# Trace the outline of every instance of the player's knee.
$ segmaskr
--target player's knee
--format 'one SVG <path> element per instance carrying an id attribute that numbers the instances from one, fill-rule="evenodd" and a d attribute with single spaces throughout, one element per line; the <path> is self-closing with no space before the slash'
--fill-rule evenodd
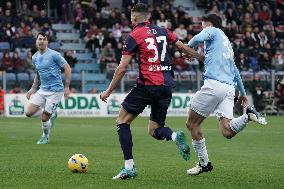
<path id="1" fill-rule="evenodd" d="M 48 121 L 50 119 L 47 117 L 43 117 L 40 119 L 44 122 Z"/>
<path id="2" fill-rule="evenodd" d="M 221 133 L 223 134 L 223 136 L 228 139 L 230 139 L 234 136 L 231 132 L 225 131 Z"/>
<path id="3" fill-rule="evenodd" d="M 26 113 L 25 111 L 25 115 L 28 117 L 32 117 L 33 114 L 31 112 L 27 111 Z"/>
<path id="4" fill-rule="evenodd" d="M 48 121 L 50 119 L 51 115 L 51 114 L 45 111 L 44 111 L 41 117 L 41 120 L 44 122 Z"/>

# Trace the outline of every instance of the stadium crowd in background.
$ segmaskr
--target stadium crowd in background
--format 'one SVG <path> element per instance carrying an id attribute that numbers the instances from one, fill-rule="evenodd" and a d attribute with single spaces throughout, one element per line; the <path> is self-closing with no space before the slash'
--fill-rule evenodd
<path id="1" fill-rule="evenodd" d="M 0 53 L 0 69 L 15 73 L 24 72 L 31 74 L 33 72 L 30 59 L 31 54 L 34 50 L 35 41 L 34 37 L 39 31 L 43 31 L 49 35 L 51 42 L 56 40 L 56 36 L 55 31 L 51 28 L 51 23 L 73 23 L 82 40 L 86 43 L 86 48 L 90 50 L 97 61 L 100 65 L 100 70 L 105 73 L 108 63 L 119 63 L 121 55 L 122 42 L 131 30 L 130 17 L 130 13 L 131 7 L 138 1 L 123 1 L 122 10 L 112 7 L 107 0 L 82 0 L 72 1 L 70 0 L 50 1 L 50 11 L 47 13 L 46 5 L 34 0 L 28 0 L 22 2 L 20 9 L 16 9 L 16 4 L 6 1 L 0 5 L 0 41 L 5 41 L 10 43 L 10 50 Z M 284 10 L 283 1 L 279 0 L 275 1 L 245 0 L 196 0 L 197 5 L 201 8 L 206 10 L 206 13 L 213 12 L 220 14 L 224 20 L 223 25 L 225 33 L 233 43 L 237 67 L 242 71 L 258 72 L 259 71 L 269 71 L 272 69 L 279 71 L 284 71 Z M 149 10 L 152 14 L 151 21 L 159 26 L 165 27 L 172 31 L 177 35 L 178 39 L 186 43 L 196 34 L 201 30 L 201 18 L 191 16 L 181 5 L 174 9 L 173 6 L 173 0 L 155 0 L 153 5 L 149 5 Z M 185 60 L 176 49 L 172 50 L 174 68 L 177 72 L 190 71 L 195 71 L 203 67 L 199 64 L 197 60 Z M 62 52 L 71 59 L 72 67 L 77 61 L 73 58 L 72 52 Z M 202 46 L 197 51 L 202 52 Z M 268 90 L 265 85 L 263 90 Z M 138 67 L 132 66 L 134 69 Z"/>

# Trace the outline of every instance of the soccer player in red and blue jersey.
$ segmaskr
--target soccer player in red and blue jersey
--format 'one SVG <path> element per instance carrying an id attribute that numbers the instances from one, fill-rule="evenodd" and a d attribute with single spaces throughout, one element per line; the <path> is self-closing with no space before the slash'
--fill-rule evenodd
<path id="1" fill-rule="evenodd" d="M 146 4 L 138 3 L 131 9 L 131 20 L 134 27 L 133 31 L 129 34 L 125 40 L 123 48 L 122 57 L 119 65 L 115 72 L 112 80 L 108 88 L 100 96 L 101 100 L 106 101 L 126 72 L 128 65 L 134 55 L 138 53 L 139 75 L 137 79 L 137 84 L 131 91 L 124 100 L 117 119 L 117 129 L 121 146 L 124 155 L 125 163 L 125 167 L 112 179 L 125 179 L 137 176 L 137 170 L 134 165 L 132 150 L 132 137 L 130 127 L 131 122 L 141 113 L 147 105 L 151 105 L 151 113 L 148 128 L 149 134 L 157 140 L 170 140 L 175 141 L 182 156 L 185 160 L 189 159 L 190 149 L 185 139 L 185 134 L 181 131 L 173 132 L 169 127 L 165 127 L 165 121 L 168 107 L 171 101 L 172 95 L 172 88 L 174 85 L 171 57 L 169 51 L 169 45 L 173 44 L 187 56 L 194 57 L 202 60 L 203 57 L 180 41 L 178 41 L 176 36 L 168 30 L 152 24 L 148 21 L 150 17 L 148 11 Z"/>

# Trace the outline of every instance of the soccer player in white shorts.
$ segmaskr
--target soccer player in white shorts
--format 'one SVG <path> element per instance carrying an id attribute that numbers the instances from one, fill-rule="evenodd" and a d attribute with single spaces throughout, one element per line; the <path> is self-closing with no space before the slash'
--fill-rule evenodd
<path id="1" fill-rule="evenodd" d="M 36 73 L 33 84 L 31 88 L 27 93 L 26 96 L 29 101 L 26 113 L 25 113 L 27 117 L 37 116 L 41 115 L 41 120 L 43 133 L 41 137 L 37 142 L 37 144 L 47 144 L 49 141 L 50 128 L 54 125 L 54 120 L 57 116 L 56 109 L 63 95 L 67 99 L 70 93 L 69 89 L 71 74 L 71 69 L 69 65 L 60 53 L 48 48 L 48 38 L 45 33 L 39 32 L 36 38 L 36 43 L 38 50 L 32 57 L 32 62 L 36 69 Z M 61 76 L 61 68 L 65 68 L 65 87 L 63 84 Z"/>
<path id="2" fill-rule="evenodd" d="M 235 136 L 239 132 L 245 128 L 249 120 L 251 120 L 261 124 L 266 124 L 265 116 L 264 118 L 257 112 L 253 106 L 247 107 L 248 101 L 241 77 L 237 68 L 234 62 L 234 54 L 229 40 L 222 30 L 222 20 L 217 14 L 209 14 L 203 18 L 202 26 L 203 30 L 189 41 L 188 45 L 191 47 L 197 47 L 200 43 L 204 42 L 205 63 L 204 84 L 200 89 L 189 102 L 189 113 L 186 125 L 192 136 L 192 145 L 199 158 L 198 164 L 194 167 L 187 170 L 187 174 L 192 175 L 197 175 L 201 173 L 211 171 L 213 168 L 212 164 L 209 160 L 204 137 L 200 126 L 204 119 L 213 113 L 218 117 L 221 130 L 223 136 L 229 139 Z M 237 118 L 233 118 L 233 113 L 235 90 L 235 86 L 239 89 L 240 93 L 238 100 L 247 111 L 241 116 Z"/>

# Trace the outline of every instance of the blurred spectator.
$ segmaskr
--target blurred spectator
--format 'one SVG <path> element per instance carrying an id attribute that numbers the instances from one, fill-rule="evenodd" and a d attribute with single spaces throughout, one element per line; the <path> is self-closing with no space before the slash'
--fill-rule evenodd
<path id="1" fill-rule="evenodd" d="M 116 41 L 119 42 L 119 40 L 122 35 L 123 26 L 122 28 L 119 23 L 115 23 L 117 24 L 113 25 L 112 30 L 112 34 Z"/>
<path id="2" fill-rule="evenodd" d="M 235 62 L 238 68 L 242 71 L 248 71 L 249 69 L 249 61 L 248 57 L 246 57 L 244 53 L 240 53 L 236 60 L 236 62 Z"/>
<path id="3" fill-rule="evenodd" d="M 13 18 L 11 12 L 11 10 L 10 9 L 6 9 L 5 12 L 4 17 L 1 18 L 2 22 L 3 25 L 7 25 L 8 23 L 11 24 L 12 24 Z"/>
<path id="4" fill-rule="evenodd" d="M 85 18 L 85 16 L 84 12 L 80 3 L 77 3 L 76 5 L 76 9 L 75 9 L 73 14 L 75 19 L 75 24 L 74 28 L 78 29 L 79 31 L 80 27 L 81 24 Z"/>
<path id="5" fill-rule="evenodd" d="M 185 58 L 180 55 L 182 54 L 178 51 L 175 51 L 174 56 L 172 60 L 173 62 L 173 66 L 174 70 L 178 71 L 179 72 L 183 71 L 188 70 L 189 67 L 188 64 L 185 63 Z"/>
<path id="6" fill-rule="evenodd" d="M 23 17 L 24 21 L 27 21 L 29 16 L 33 13 L 32 12 L 28 7 L 28 4 L 25 2 L 23 2 L 23 3 L 20 10 L 19 10 L 21 13 Z"/>
<path id="7" fill-rule="evenodd" d="M 74 54 L 75 53 L 71 53 L 73 52 L 69 50 L 65 52 L 64 53 L 64 57 L 67 62 L 70 66 L 72 68 L 74 68 L 75 64 L 77 64 L 78 61 Z"/>
<path id="8" fill-rule="evenodd" d="M 185 29 L 183 24 L 180 24 L 178 28 L 176 28 L 174 32 L 177 36 L 178 39 L 182 41 L 184 41 L 187 36 L 187 30 Z"/>
<path id="9" fill-rule="evenodd" d="M 151 19 L 153 20 L 157 20 L 161 17 L 160 16 L 161 11 L 160 6 L 155 6 L 155 7 L 151 14 Z"/>
<path id="10" fill-rule="evenodd" d="M 102 32 L 99 32 L 97 36 L 95 36 L 93 35 L 91 39 L 90 39 L 86 45 L 86 46 L 90 51 L 94 53 L 94 56 L 95 58 L 99 58 L 100 54 L 100 49 L 102 48 L 105 41 L 105 38 Z"/>
<path id="11" fill-rule="evenodd" d="M 84 40 L 87 44 L 85 45 L 89 46 L 88 44 L 91 39 L 92 41 L 95 37 L 100 31 L 97 26 L 96 24 L 92 24 L 90 28 L 84 38 Z"/>
<path id="12" fill-rule="evenodd" d="M 263 5 L 262 8 L 263 9 L 259 12 L 258 16 L 259 14 L 259 18 L 265 22 L 268 22 L 269 21 L 271 16 L 270 17 L 270 13 L 267 5 Z"/>
<path id="13" fill-rule="evenodd" d="M 257 36 L 257 40 L 260 46 L 260 47 L 264 47 L 268 42 L 268 39 L 266 35 L 262 30 Z"/>
<path id="14" fill-rule="evenodd" d="M 70 87 L 70 93 L 72 94 L 76 94 L 77 92 L 76 88 L 72 87 Z"/>
<path id="15" fill-rule="evenodd" d="M 7 72 L 12 72 L 13 70 L 13 63 L 8 51 L 5 51 L 3 54 L 2 60 L 1 61 L 3 65 L 4 70 L 9 71 Z"/>
<path id="16" fill-rule="evenodd" d="M 32 9 L 31 16 L 35 18 L 35 19 L 40 16 L 41 12 L 40 14 L 40 10 L 39 10 L 37 5 L 35 4 L 33 4 Z"/>
<path id="17" fill-rule="evenodd" d="M 0 115 L 3 115 L 4 113 L 4 96 L 6 92 L 3 88 L 2 90 L 2 86 L 0 84 Z"/>
<path id="18" fill-rule="evenodd" d="M 89 92 L 89 93 L 96 94 L 98 93 L 98 91 L 96 87 L 93 87 Z"/>
<path id="19" fill-rule="evenodd" d="M 14 52 L 13 55 L 12 59 L 14 71 L 17 73 L 25 71 L 24 70 L 24 65 L 23 61 L 19 58 L 18 52 Z"/>
<path id="20" fill-rule="evenodd" d="M 49 26 L 51 24 L 49 19 L 47 18 L 45 10 L 41 10 L 40 12 L 40 16 L 36 18 L 35 17 L 35 22 L 39 24 L 39 26 L 42 26 L 46 23 L 48 23 Z"/>
<path id="21" fill-rule="evenodd" d="M 184 7 L 181 5 L 180 4 L 177 8 L 176 13 L 177 11 L 178 17 L 180 20 L 185 14 Z"/>
<path id="22" fill-rule="evenodd" d="M 55 34 L 51 27 L 50 27 L 49 23 L 45 22 L 43 25 L 42 29 L 40 30 L 43 32 L 48 36 L 49 36 L 49 40 L 50 42 L 55 41 Z"/>
<path id="23" fill-rule="evenodd" d="M 262 82 L 261 84 L 260 76 L 256 74 L 253 81 L 251 88 L 251 91 L 252 95 L 255 108 L 259 111 L 265 110 L 264 109 L 264 101 L 263 103 L 264 97 L 264 88 Z"/>
<path id="24" fill-rule="evenodd" d="M 110 28 L 117 24 L 120 25 L 121 20 L 120 22 L 120 16 L 114 11 L 112 11 L 109 17 L 108 19 L 107 17 L 107 25 L 105 25 L 109 28 Z"/>
<path id="25" fill-rule="evenodd" d="M 273 49 L 274 47 L 274 49 L 278 46 L 280 42 L 280 38 L 278 37 L 276 32 L 275 31 L 271 31 L 271 34 L 269 38 L 269 42 L 271 45 Z"/>
<path id="26" fill-rule="evenodd" d="M 41 29 L 38 23 L 35 23 L 33 28 L 32 29 L 32 34 L 34 37 L 38 35 L 37 34 L 41 31 Z"/>
<path id="27" fill-rule="evenodd" d="M 244 41 L 245 45 L 247 48 L 252 47 L 254 46 L 255 42 L 251 36 L 251 34 L 248 30 L 245 34 L 245 38 Z"/>
<path id="28" fill-rule="evenodd" d="M 104 72 L 106 68 L 106 64 L 109 62 L 116 62 L 114 48 L 113 50 L 112 45 L 111 43 L 107 43 L 107 44 L 102 50 L 101 54 L 100 69 L 102 73 Z"/>
<path id="29" fill-rule="evenodd" d="M 63 23 L 65 23 L 69 21 L 70 21 L 71 15 L 71 11 L 70 13 L 71 7 L 71 0 L 61 0 L 59 1 L 60 9 L 58 10 L 58 14 L 60 15 L 58 15 L 62 20 Z"/>
<path id="30" fill-rule="evenodd" d="M 120 18 L 121 22 L 121 25 L 124 26 L 129 26 L 130 24 L 130 22 L 126 16 L 126 14 L 124 13 L 122 13 Z"/>
<path id="31" fill-rule="evenodd" d="M 16 85 L 14 88 L 9 91 L 9 94 L 23 94 L 24 92 L 20 87 L 19 85 Z"/>
<path id="32" fill-rule="evenodd" d="M 35 72 L 34 65 L 32 63 L 32 52 L 30 51 L 27 52 L 27 57 L 24 62 L 25 68 L 25 72 L 29 73 L 30 74 Z"/>
<path id="33" fill-rule="evenodd" d="M 274 95 L 277 101 L 277 108 L 280 109 L 284 110 L 284 89 L 283 85 L 281 85 L 280 83 L 276 85 L 276 89 Z"/>
<path id="34" fill-rule="evenodd" d="M 28 32 L 32 29 L 30 27 L 25 24 L 26 23 L 22 21 L 20 24 L 20 28 L 18 30 L 19 36 L 22 37 L 27 37 L 28 36 Z"/>
<path id="35" fill-rule="evenodd" d="M 272 21 L 274 26 L 276 26 L 284 24 L 284 15 L 282 10 L 278 8 L 273 12 Z"/>
<path id="36" fill-rule="evenodd" d="M 13 18 L 13 23 L 12 23 L 16 28 L 20 27 L 20 23 L 24 21 L 22 13 L 19 11 L 17 11 L 15 16 Z"/>
<path id="37" fill-rule="evenodd" d="M 268 53 L 269 52 L 264 52 L 261 56 L 259 60 L 260 68 L 261 70 L 265 70 L 268 71 L 272 68 L 271 65 L 271 58 Z"/>
<path id="38" fill-rule="evenodd" d="M 99 12 L 100 12 L 102 8 L 111 5 L 106 1 L 108 0 L 96 0 L 96 4 Z"/>
<path id="39" fill-rule="evenodd" d="M 100 28 L 101 28 L 106 25 L 106 20 L 103 18 L 102 17 L 100 12 L 97 12 L 93 21 L 93 23 L 97 25 L 99 29 Z"/>
<path id="40" fill-rule="evenodd" d="M 166 4 L 166 5 L 163 11 L 162 11 L 165 16 L 165 19 L 168 20 L 173 20 L 174 19 L 174 15 L 170 5 L 168 4 Z"/>
<path id="41" fill-rule="evenodd" d="M 168 28 L 169 24 L 169 21 L 168 21 L 163 13 L 162 14 L 161 12 L 160 17 L 157 21 L 157 25 L 161 27 Z"/>
<path id="42" fill-rule="evenodd" d="M 5 34 L 4 34 L 7 41 L 11 43 L 12 41 L 12 39 L 16 31 L 16 28 L 15 27 L 10 24 L 12 23 L 7 23 L 5 29 L 4 27 Z"/>
<path id="43" fill-rule="evenodd" d="M 103 42 L 103 47 L 104 47 L 108 44 L 106 43 L 111 43 L 112 47 L 116 47 L 117 46 L 117 42 L 112 33 L 110 32 L 109 31 L 107 38 L 106 36 Z"/>

